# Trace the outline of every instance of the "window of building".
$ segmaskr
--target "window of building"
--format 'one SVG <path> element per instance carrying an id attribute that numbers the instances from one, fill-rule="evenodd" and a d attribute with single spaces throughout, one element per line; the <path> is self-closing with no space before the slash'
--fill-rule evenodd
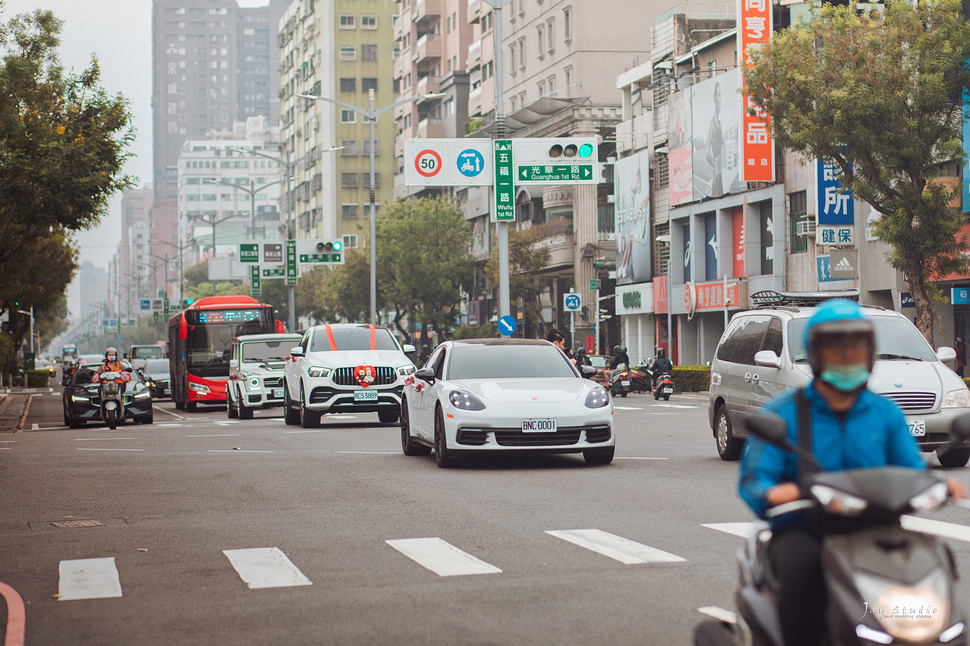
<path id="1" fill-rule="evenodd" d="M 362 155 L 366 157 L 370 156 L 370 139 L 365 139 L 361 141 L 362 149 Z M 380 140 L 375 138 L 374 155 L 379 157 L 380 153 Z"/>
<path id="2" fill-rule="evenodd" d="M 519 66 L 520 70 L 525 70 L 526 64 L 526 57 L 525 36 L 518 38 L 519 54 L 520 61 Z"/>
<path id="3" fill-rule="evenodd" d="M 541 98 L 545 95 L 545 82 L 540 80 L 537 84 L 537 88 L 540 99 Z"/>
<path id="4" fill-rule="evenodd" d="M 346 188 L 356 188 L 358 185 L 357 177 L 357 173 L 353 172 L 341 172 L 341 187 Z"/>
<path id="5" fill-rule="evenodd" d="M 341 15 L 339 18 L 339 29 L 355 29 L 356 25 L 356 17 L 352 15 Z"/>
<path id="6" fill-rule="evenodd" d="M 516 96 L 515 98 L 514 96 L 510 98 L 510 112 L 515 112 L 517 107 L 516 102 Z"/>
<path id="7" fill-rule="evenodd" d="M 361 15 L 361 29 L 368 30 L 377 30 L 377 15 Z"/>
<path id="8" fill-rule="evenodd" d="M 361 45 L 361 61 L 377 61 L 377 45 L 371 44 Z"/>
<path id="9" fill-rule="evenodd" d="M 550 76 L 547 78 L 548 90 L 548 96 L 555 96 L 555 76 Z"/>
<path id="10" fill-rule="evenodd" d="M 543 47 L 544 41 L 544 24 L 541 23 L 536 26 L 537 34 L 538 56 L 541 61 L 544 57 L 544 51 Z"/>
<path id="11" fill-rule="evenodd" d="M 563 8 L 563 22 L 564 42 L 569 43 L 571 40 L 571 7 Z"/>
<path id="12" fill-rule="evenodd" d="M 809 241 L 810 236 L 804 235 L 810 226 L 808 223 L 815 221 L 812 216 L 807 215 L 807 191 L 799 191 L 788 194 L 789 204 L 789 218 L 791 229 L 789 238 L 790 240 L 790 253 L 804 253 L 808 251 Z M 803 235 L 799 235 L 800 230 Z"/>
<path id="13" fill-rule="evenodd" d="M 659 154 L 655 156 L 655 176 L 654 176 L 656 188 L 666 188 L 669 184 L 669 168 L 668 155 L 664 154 Z"/>
<path id="14" fill-rule="evenodd" d="M 348 47 L 344 47 L 340 47 L 340 52 L 339 56 L 341 61 L 352 61 L 356 60 L 356 48 L 352 46 Z"/>
<path id="15" fill-rule="evenodd" d="M 340 78 L 340 91 L 350 93 L 356 92 L 356 78 Z"/>
<path id="16" fill-rule="evenodd" d="M 550 18 L 547 22 L 547 42 L 548 50 L 547 50 L 550 55 L 554 53 L 555 49 L 555 18 Z"/>
<path id="17" fill-rule="evenodd" d="M 341 140 L 341 144 L 342 149 L 340 153 L 343 157 L 357 156 L 358 152 L 357 139 L 347 139 Z"/>
<path id="18" fill-rule="evenodd" d="M 363 92 L 368 92 L 371 90 L 377 91 L 377 78 L 361 78 L 361 88 Z"/>
<path id="19" fill-rule="evenodd" d="M 341 123 L 356 123 L 356 112 L 351 109 L 341 109 L 340 114 Z"/>
<path id="20" fill-rule="evenodd" d="M 358 204 L 342 204 L 341 210 L 341 214 L 343 219 L 356 219 L 358 216 Z"/>
<path id="21" fill-rule="evenodd" d="M 361 173 L 361 186 L 365 188 L 370 188 L 370 176 L 369 171 Z M 381 185 L 380 176 L 380 172 L 375 172 L 375 184 L 374 188 L 379 189 Z"/>

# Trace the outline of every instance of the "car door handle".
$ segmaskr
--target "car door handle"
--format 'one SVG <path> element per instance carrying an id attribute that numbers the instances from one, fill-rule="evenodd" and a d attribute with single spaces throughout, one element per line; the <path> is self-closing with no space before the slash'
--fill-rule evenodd
<path id="1" fill-rule="evenodd" d="M 752 374 L 751 378 L 751 382 L 756 384 L 759 383 L 760 379 L 758 374 Z"/>
<path id="2" fill-rule="evenodd" d="M 744 381 L 750 383 L 752 379 L 752 374 L 750 373 L 746 373 L 744 376 Z"/>

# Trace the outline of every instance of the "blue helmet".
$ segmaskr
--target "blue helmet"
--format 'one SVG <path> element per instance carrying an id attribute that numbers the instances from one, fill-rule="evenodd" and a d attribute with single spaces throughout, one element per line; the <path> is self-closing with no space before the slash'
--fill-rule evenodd
<path id="1" fill-rule="evenodd" d="M 844 299 L 832 299 L 824 302 L 817 307 L 805 330 L 804 341 L 809 362 L 815 375 L 820 375 L 822 369 L 817 349 L 820 339 L 827 335 L 846 334 L 856 333 L 866 336 L 870 352 L 870 370 L 874 361 L 875 349 L 875 339 L 874 328 L 870 319 L 858 303 Z"/>

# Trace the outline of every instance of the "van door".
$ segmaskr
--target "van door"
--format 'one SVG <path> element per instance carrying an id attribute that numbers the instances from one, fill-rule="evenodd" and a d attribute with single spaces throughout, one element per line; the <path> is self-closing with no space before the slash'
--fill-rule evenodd
<path id="1" fill-rule="evenodd" d="M 759 387 L 761 368 L 755 365 L 754 356 L 761 349 L 763 340 L 772 318 L 767 315 L 754 315 L 749 317 L 739 339 L 737 354 L 737 367 L 739 375 L 737 393 L 737 406 L 740 412 L 745 414 L 759 410 L 762 403 L 760 397 L 756 396 L 756 391 Z"/>
<path id="2" fill-rule="evenodd" d="M 755 410 L 759 410 L 768 401 L 785 389 L 784 377 L 783 340 L 783 327 L 780 317 L 771 316 L 760 347 L 760 351 L 772 351 L 782 364 L 780 368 L 753 365 L 751 374 L 752 390 L 752 406 Z"/>

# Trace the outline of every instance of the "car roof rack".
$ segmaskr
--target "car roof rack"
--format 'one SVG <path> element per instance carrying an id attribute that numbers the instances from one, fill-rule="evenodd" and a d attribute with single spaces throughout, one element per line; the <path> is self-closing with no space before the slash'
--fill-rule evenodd
<path id="1" fill-rule="evenodd" d="M 784 306 L 813 306 L 827 300 L 836 299 L 846 299 L 858 302 L 860 294 L 858 288 L 838 291 L 824 292 L 780 292 L 773 290 L 764 290 L 753 293 L 750 297 L 756 308 Z"/>

